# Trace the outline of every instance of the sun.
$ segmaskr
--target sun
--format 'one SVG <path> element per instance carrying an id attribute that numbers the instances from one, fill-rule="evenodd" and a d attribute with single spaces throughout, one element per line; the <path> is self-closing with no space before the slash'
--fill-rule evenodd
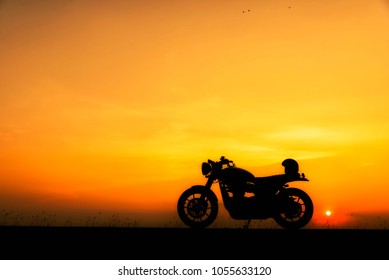
<path id="1" fill-rule="evenodd" d="M 332 215 L 332 212 L 329 210 L 328 209 L 325 213 L 326 216 L 328 217 Z"/>

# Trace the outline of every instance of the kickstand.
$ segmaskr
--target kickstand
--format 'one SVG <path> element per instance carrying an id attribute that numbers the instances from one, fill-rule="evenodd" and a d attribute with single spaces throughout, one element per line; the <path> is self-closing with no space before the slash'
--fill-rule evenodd
<path id="1" fill-rule="evenodd" d="M 243 227 L 244 229 L 248 229 L 249 225 L 250 225 L 251 219 L 249 219 L 245 225 Z"/>

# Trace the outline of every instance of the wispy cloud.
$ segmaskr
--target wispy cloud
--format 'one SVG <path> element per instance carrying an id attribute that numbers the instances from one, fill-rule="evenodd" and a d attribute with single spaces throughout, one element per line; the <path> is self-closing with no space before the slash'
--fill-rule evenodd
<path id="1" fill-rule="evenodd" d="M 274 140 L 281 140 L 279 139 L 286 140 L 297 141 L 322 140 L 324 139 L 329 140 L 342 137 L 339 133 L 326 129 L 317 127 L 313 127 L 295 126 L 297 127 L 288 128 L 284 130 L 272 132 L 267 134 L 267 138 Z"/>

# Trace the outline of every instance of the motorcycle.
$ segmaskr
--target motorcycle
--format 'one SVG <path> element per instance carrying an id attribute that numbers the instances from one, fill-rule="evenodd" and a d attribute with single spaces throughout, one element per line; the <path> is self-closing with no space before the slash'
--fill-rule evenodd
<path id="1" fill-rule="evenodd" d="M 310 221 L 313 215 L 314 208 L 313 203 L 309 195 L 301 189 L 294 187 L 290 187 L 287 183 L 297 181 L 309 181 L 303 172 L 300 176 L 298 163 L 293 159 L 285 159 L 282 163 L 285 169 L 285 174 L 274 175 L 263 177 L 256 177 L 250 172 L 246 170 L 235 166 L 234 162 L 222 156 L 219 161 L 213 161 L 209 159 L 201 165 L 202 174 L 208 179 L 205 185 L 195 185 L 185 190 L 179 197 L 177 205 L 178 216 L 187 227 L 199 229 L 209 227 L 216 219 L 219 211 L 218 198 L 211 188 L 214 183 L 218 182 L 223 203 L 231 218 L 238 220 L 247 220 L 247 227 L 252 219 L 260 219 L 262 220 L 272 218 L 281 227 L 287 229 L 299 229 L 305 227 Z"/>

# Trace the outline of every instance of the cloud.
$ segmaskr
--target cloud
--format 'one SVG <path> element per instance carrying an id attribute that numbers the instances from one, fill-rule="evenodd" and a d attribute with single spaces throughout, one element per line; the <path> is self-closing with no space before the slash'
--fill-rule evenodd
<path id="1" fill-rule="evenodd" d="M 302 140 L 304 141 L 309 140 L 328 139 L 332 139 L 339 136 L 339 134 L 332 131 L 317 127 L 295 127 L 293 128 L 274 132 L 267 135 L 268 138 L 276 140 L 281 140 L 279 139 L 286 140 L 297 141 Z"/>

